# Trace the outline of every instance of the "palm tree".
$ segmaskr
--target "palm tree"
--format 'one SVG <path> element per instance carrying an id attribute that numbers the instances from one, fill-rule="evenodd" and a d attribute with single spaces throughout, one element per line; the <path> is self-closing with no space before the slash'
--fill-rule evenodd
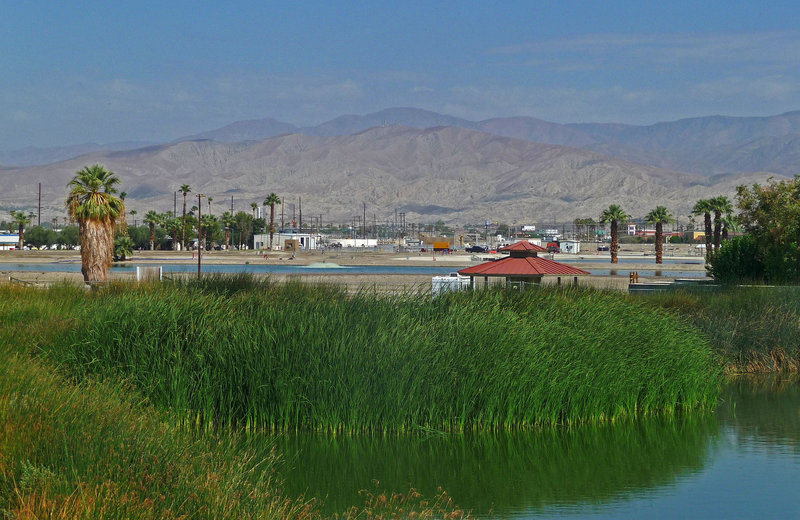
<path id="1" fill-rule="evenodd" d="M 181 226 L 181 220 L 173 215 L 172 211 L 168 211 L 162 215 L 162 221 L 166 231 L 169 233 L 172 238 L 173 242 L 172 249 L 177 251 L 178 245 L 178 234 L 180 230 Z"/>
<path id="2" fill-rule="evenodd" d="M 720 246 L 721 230 L 723 222 L 722 213 L 728 214 L 733 211 L 733 206 L 729 199 L 725 196 L 717 196 L 709 200 L 712 209 L 714 213 L 714 256 L 716 256 Z"/>
<path id="3" fill-rule="evenodd" d="M 186 198 L 188 194 L 191 190 L 190 186 L 184 183 L 179 190 L 183 193 L 183 209 L 182 226 L 181 249 L 185 251 L 185 231 L 186 209 Z"/>
<path id="4" fill-rule="evenodd" d="M 655 240 L 656 264 L 663 264 L 663 224 L 668 223 L 673 221 L 673 217 L 664 206 L 658 206 L 645 217 L 646 222 L 650 223 L 655 225 Z"/>
<path id="5" fill-rule="evenodd" d="M 16 225 L 18 228 L 18 249 L 23 251 L 24 243 L 24 227 L 30 223 L 32 219 L 32 213 L 26 215 L 23 211 L 12 211 L 10 212 L 12 220 L 12 225 Z"/>
<path id="6" fill-rule="evenodd" d="M 150 251 L 154 250 L 155 234 L 155 227 L 161 224 L 163 218 L 155 210 L 148 211 L 143 220 L 143 223 L 149 225 L 150 231 Z"/>
<path id="7" fill-rule="evenodd" d="M 264 205 L 270 206 L 270 225 L 269 230 L 270 238 L 269 247 L 271 252 L 273 245 L 274 223 L 274 208 L 275 204 L 281 204 L 281 201 L 277 194 L 271 192 L 264 201 Z"/>
<path id="8" fill-rule="evenodd" d="M 70 218 L 78 222 L 81 248 L 82 273 L 87 283 L 107 281 L 114 251 L 114 234 L 116 221 L 124 210 L 124 204 L 122 200 L 113 195 L 118 192 L 114 186 L 120 182 L 116 174 L 99 165 L 95 164 L 78 171 L 73 179 L 68 184 L 69 192 L 66 203 Z"/>
<path id="9" fill-rule="evenodd" d="M 225 249 L 229 251 L 229 247 L 231 235 L 231 229 L 235 222 L 235 217 L 228 211 L 226 211 L 222 214 L 221 219 L 222 223 L 225 227 Z"/>
<path id="10" fill-rule="evenodd" d="M 121 213 L 118 219 L 117 225 L 117 229 L 123 234 L 128 234 L 128 227 L 126 211 L 125 206 L 125 200 L 127 196 L 127 192 L 123 191 L 119 193 L 119 198 L 123 204 L 123 208 Z"/>
<path id="11" fill-rule="evenodd" d="M 738 217 L 731 212 L 724 215 L 722 219 L 722 240 L 727 242 L 729 231 L 739 232 L 741 226 Z"/>
<path id="12" fill-rule="evenodd" d="M 133 226 L 136 227 L 137 223 L 136 216 L 138 213 L 135 209 L 132 209 L 129 213 L 134 220 L 134 222 Z"/>
<path id="13" fill-rule="evenodd" d="M 611 243 L 610 247 L 611 259 L 611 263 L 618 263 L 618 249 L 619 245 L 618 224 L 626 222 L 631 218 L 619 205 L 610 205 L 607 209 L 603 211 L 600 217 L 600 222 L 604 224 L 610 222 L 611 226 Z"/>
<path id="14" fill-rule="evenodd" d="M 705 257 L 707 262 L 710 262 L 712 253 L 712 227 L 711 214 L 713 210 L 713 207 L 710 199 L 701 199 L 696 202 L 692 211 L 694 215 L 704 215 L 704 228 L 706 251 Z"/>
<path id="15" fill-rule="evenodd" d="M 213 200 L 213 197 L 209 196 L 208 198 L 207 196 L 208 206 L 208 214 L 211 215 L 212 213 L 211 209 L 211 205 Z"/>
<path id="16" fill-rule="evenodd" d="M 254 202 L 249 205 L 251 206 L 253 213 L 253 217 L 255 220 L 256 214 L 256 209 L 258 208 L 258 204 L 255 202 Z"/>

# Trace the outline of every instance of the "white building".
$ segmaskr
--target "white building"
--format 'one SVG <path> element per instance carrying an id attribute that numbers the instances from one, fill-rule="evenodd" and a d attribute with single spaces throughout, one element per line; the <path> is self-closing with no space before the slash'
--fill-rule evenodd
<path id="1" fill-rule="evenodd" d="M 378 240 L 373 238 L 348 238 L 346 239 L 337 239 L 333 242 L 340 244 L 343 247 L 347 247 L 351 248 L 356 247 L 378 247 Z"/>
<path id="2" fill-rule="evenodd" d="M 16 250 L 19 240 L 18 234 L 0 234 L 0 250 Z"/>
<path id="3" fill-rule="evenodd" d="M 286 242 L 290 240 L 297 241 L 300 250 L 309 250 L 322 248 L 322 238 L 320 234 L 302 233 L 298 231 L 285 230 L 273 234 L 273 250 L 280 251 L 285 249 Z M 269 249 L 270 239 L 269 233 L 264 234 L 258 234 L 254 235 L 254 249 Z"/>
<path id="4" fill-rule="evenodd" d="M 560 243 L 560 247 L 561 253 L 576 254 L 580 252 L 580 242 L 575 240 L 562 240 Z"/>

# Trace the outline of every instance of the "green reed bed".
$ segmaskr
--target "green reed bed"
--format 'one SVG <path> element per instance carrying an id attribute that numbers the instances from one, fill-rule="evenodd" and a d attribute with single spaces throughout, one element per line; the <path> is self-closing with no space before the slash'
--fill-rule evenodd
<path id="1" fill-rule="evenodd" d="M 289 500 L 281 496 L 273 477 L 278 458 L 266 445 L 251 446 L 249 439 L 231 432 L 221 436 L 199 435 L 176 428 L 165 414 L 143 405 L 141 395 L 114 381 L 84 380 L 77 384 L 68 384 L 48 363 L 28 357 L 23 352 L 48 343 L 70 326 L 69 320 L 87 300 L 83 290 L 64 286 L 44 291 L 0 286 L 0 357 L 3 361 L 0 367 L 0 516 L 8 518 L 265 518 L 309 517 L 309 503 Z"/>
<path id="2" fill-rule="evenodd" d="M 719 362 L 696 330 L 661 312 L 611 293 L 573 290 L 490 291 L 456 294 L 434 299 L 424 295 L 380 296 L 365 294 L 350 296 L 338 289 L 321 285 L 246 283 L 230 290 L 220 278 L 200 283 L 183 282 L 147 287 L 122 286 L 87 297 L 72 331 L 43 346 L 43 354 L 80 382 L 90 376 L 120 378 L 133 385 L 158 408 L 168 410 L 185 424 L 202 429 L 229 426 L 279 431 L 309 430 L 330 432 L 501 429 L 605 420 L 714 405 L 720 382 Z"/>
<path id="3" fill-rule="evenodd" d="M 651 294 L 637 298 L 657 307 L 669 309 L 702 331 L 709 341 L 724 359 L 728 373 L 751 372 L 786 371 L 797 372 L 800 368 L 800 287 L 786 286 L 782 287 L 752 286 L 748 287 L 727 287 L 714 292 L 686 290 Z"/>

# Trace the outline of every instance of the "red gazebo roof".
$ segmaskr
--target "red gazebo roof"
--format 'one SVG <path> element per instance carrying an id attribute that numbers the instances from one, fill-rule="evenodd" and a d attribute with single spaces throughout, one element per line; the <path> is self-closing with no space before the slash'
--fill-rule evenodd
<path id="1" fill-rule="evenodd" d="M 589 275 L 589 272 L 559 262 L 536 256 L 528 256 L 524 257 L 507 257 L 496 261 L 492 261 L 463 269 L 458 271 L 459 274 L 475 276 L 525 276 L 560 275 Z M 518 243 L 508 247 L 517 247 Z M 539 247 L 532 244 L 531 247 Z"/>
<path id="2" fill-rule="evenodd" d="M 508 251 L 508 252 L 515 251 L 522 251 L 545 252 L 549 251 L 546 248 L 536 245 L 526 240 L 523 240 L 502 248 L 499 251 L 503 252 Z"/>

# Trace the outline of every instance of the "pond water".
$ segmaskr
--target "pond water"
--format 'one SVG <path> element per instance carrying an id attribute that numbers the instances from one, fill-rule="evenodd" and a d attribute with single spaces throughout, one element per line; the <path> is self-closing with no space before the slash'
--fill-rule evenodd
<path id="1" fill-rule="evenodd" d="M 364 504 L 359 489 L 376 489 L 373 481 L 378 481 L 380 490 L 408 491 L 410 485 L 431 497 L 440 485 L 462 507 L 480 517 L 519 518 L 797 518 L 800 505 L 800 383 L 776 379 L 740 380 L 726 386 L 720 407 L 713 413 L 696 413 L 608 425 L 519 433 L 415 436 L 344 436 L 290 435 L 278 437 L 278 449 L 286 456 L 285 487 L 286 494 L 324 497 L 323 510 L 328 513 L 344 511 L 348 506 Z"/>
<path id="2" fill-rule="evenodd" d="M 427 266 L 405 265 L 396 266 L 372 265 L 339 266 L 334 264 L 329 268 L 321 264 L 312 267 L 301 265 L 225 264 L 202 264 L 202 273 L 238 273 L 247 272 L 259 274 L 395 274 L 422 275 L 445 275 L 458 270 L 460 266 Z M 81 265 L 75 261 L 68 263 L 46 263 L 34 264 L 16 263 L 0 264 L 0 271 L 39 272 L 80 272 Z M 645 270 L 636 270 L 641 277 L 702 278 L 706 276 L 705 271 Z M 163 263 L 163 273 L 197 273 L 197 264 L 173 264 Z M 627 277 L 630 270 L 622 269 L 618 270 L 589 268 L 585 270 L 594 275 L 613 275 Z M 137 264 L 113 265 L 112 272 L 135 272 Z"/>

